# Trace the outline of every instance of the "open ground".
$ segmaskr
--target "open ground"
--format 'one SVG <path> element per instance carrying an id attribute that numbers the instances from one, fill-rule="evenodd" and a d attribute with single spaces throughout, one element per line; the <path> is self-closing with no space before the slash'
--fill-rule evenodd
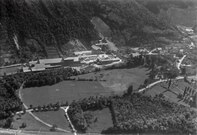
<path id="1" fill-rule="evenodd" d="M 144 80 L 148 78 L 148 74 L 149 72 L 147 68 L 139 67 L 137 68 L 125 69 L 121 69 L 105 70 L 97 72 L 81 75 L 74 77 L 75 78 L 93 79 L 104 80 L 106 81 L 101 81 L 102 86 L 109 89 L 113 91 L 117 94 L 117 93 L 121 93 L 127 90 L 128 86 L 133 85 L 134 90 L 136 90 L 140 85 L 144 83 Z"/>
<path id="2" fill-rule="evenodd" d="M 34 114 L 45 122 L 51 125 L 56 124 L 54 125 L 58 125 L 56 126 L 62 129 L 66 129 L 65 130 L 71 131 L 71 128 L 69 128 L 69 123 L 64 115 L 65 114 L 63 110 L 61 109 L 57 111 L 40 112 L 35 112 Z"/>
<path id="3" fill-rule="evenodd" d="M 19 129 L 22 124 L 22 123 L 26 123 L 26 128 L 25 126 L 24 130 L 29 131 L 49 131 L 50 128 L 39 122 L 32 117 L 29 113 L 25 113 L 24 115 L 18 116 L 20 115 L 15 115 L 14 117 L 13 128 L 15 129 Z"/>
<path id="4" fill-rule="evenodd" d="M 103 95 L 107 96 L 111 94 L 111 91 L 104 88 L 99 82 L 79 81 L 64 81 L 57 84 L 51 86 L 47 86 L 30 88 L 23 89 L 22 92 L 23 99 L 26 105 L 31 105 L 35 106 L 42 105 L 46 105 L 50 103 L 57 103 L 55 102 L 65 103 L 66 101 L 71 102 L 74 100 L 82 99 L 87 97 L 87 98 L 91 96 L 96 96 Z"/>

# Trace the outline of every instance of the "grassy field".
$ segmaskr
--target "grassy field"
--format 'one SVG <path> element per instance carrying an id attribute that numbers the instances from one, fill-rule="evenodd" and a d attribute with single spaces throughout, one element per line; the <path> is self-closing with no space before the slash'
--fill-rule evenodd
<path id="1" fill-rule="evenodd" d="M 95 111 L 87 111 L 91 113 L 92 113 L 95 118 L 97 118 L 97 121 L 92 123 L 89 127 L 88 126 L 87 132 L 91 134 L 92 133 L 101 133 L 102 130 L 105 130 L 110 127 L 113 127 L 112 119 L 110 111 L 108 108 L 104 108 L 106 109 Z"/>
<path id="2" fill-rule="evenodd" d="M 152 96 L 158 95 L 162 93 L 163 95 L 164 93 L 165 98 L 169 100 L 170 101 L 180 104 L 182 104 L 186 106 L 189 106 L 186 104 L 178 98 L 177 97 L 179 93 L 183 94 L 185 87 L 188 87 L 193 88 L 193 86 L 185 82 L 183 81 L 185 80 L 179 80 L 177 84 L 179 85 L 177 86 L 172 87 L 171 86 L 170 91 L 165 88 L 167 88 L 167 84 L 163 83 L 165 84 L 158 84 L 153 87 L 149 89 L 145 92 L 145 95 Z M 165 87 L 162 87 L 163 86 Z"/>
<path id="3" fill-rule="evenodd" d="M 82 99 L 82 98 L 99 95 L 104 95 L 106 96 L 111 95 L 112 92 L 109 90 L 103 87 L 99 82 L 79 81 L 64 81 L 57 84 L 50 86 L 37 87 L 31 88 L 27 88 L 22 90 L 22 95 L 24 103 L 28 105 L 32 104 L 34 106 L 41 105 L 45 105 L 51 103 L 55 103 L 59 101 L 60 103 L 63 102 L 65 103 L 67 101 L 71 102 L 74 100 Z"/>
<path id="4" fill-rule="evenodd" d="M 65 114 L 63 110 L 61 109 L 57 111 L 40 112 L 38 112 L 33 113 L 42 120 L 47 123 L 53 125 L 53 124 L 57 125 L 57 127 L 70 131 L 72 130 L 69 128 L 69 123 L 64 115 Z"/>
<path id="5" fill-rule="evenodd" d="M 148 78 L 148 75 L 147 75 L 149 71 L 145 68 L 133 68 L 131 69 L 121 69 L 105 70 L 95 73 L 91 73 L 77 76 L 77 78 L 84 78 L 88 79 L 90 78 L 95 79 L 95 78 L 103 80 L 107 80 L 105 81 L 101 81 L 102 86 L 111 90 L 115 92 L 116 93 L 122 92 L 126 90 L 128 90 L 127 89 L 129 85 L 133 85 L 133 88 L 136 89 L 141 85 L 139 84 L 143 84 L 145 79 Z"/>
<path id="6" fill-rule="evenodd" d="M 25 114 L 20 117 L 17 115 L 14 116 L 13 128 L 15 129 L 19 129 L 19 127 L 23 124 L 21 123 L 26 123 L 27 127 L 25 128 L 24 129 L 24 130 L 33 131 L 49 131 L 50 128 L 41 123 L 37 121 L 28 113 Z"/>
<path id="7" fill-rule="evenodd" d="M 128 87 L 129 85 L 133 85 L 134 89 L 138 88 L 140 84 L 143 84 L 144 80 L 149 77 L 147 76 L 148 72 L 146 68 L 135 68 L 131 69 L 122 69 L 106 70 L 95 73 L 91 73 L 77 76 L 77 78 L 91 78 L 95 79 L 96 78 L 101 79 L 107 81 L 64 81 L 54 85 L 50 86 L 36 87 L 23 89 L 21 93 L 22 93 L 23 102 L 29 106 L 30 105 L 36 106 L 39 105 L 45 105 L 50 103 L 63 102 L 65 103 L 66 101 L 71 102 L 74 100 L 82 99 L 83 98 L 93 96 L 97 96 L 101 95 L 108 96 L 115 93 L 115 94 L 124 92 Z"/>

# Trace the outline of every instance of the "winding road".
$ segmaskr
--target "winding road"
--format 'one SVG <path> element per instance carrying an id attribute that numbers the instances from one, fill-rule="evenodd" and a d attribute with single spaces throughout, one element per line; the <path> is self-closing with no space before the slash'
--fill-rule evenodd
<path id="1" fill-rule="evenodd" d="M 179 58 L 179 62 L 177 64 L 177 69 L 180 70 L 180 67 L 183 61 L 186 56 L 185 54 L 180 60 Z"/>

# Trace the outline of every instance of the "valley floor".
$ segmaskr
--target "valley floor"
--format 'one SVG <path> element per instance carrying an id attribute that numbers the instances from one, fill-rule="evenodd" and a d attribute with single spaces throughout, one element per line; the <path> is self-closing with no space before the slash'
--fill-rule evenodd
<path id="1" fill-rule="evenodd" d="M 104 70 L 99 72 L 86 74 L 77 76 L 74 76 L 74 78 L 87 79 L 93 79 L 97 78 L 97 81 L 76 81 L 78 80 L 70 81 L 64 81 L 57 84 L 51 86 L 47 86 L 30 88 L 26 88 L 21 90 L 23 102 L 27 105 L 40 106 L 58 102 L 63 103 L 67 101 L 70 103 L 74 100 L 80 100 L 78 99 L 88 98 L 91 96 L 108 96 L 116 94 L 122 93 L 126 90 L 129 85 L 133 85 L 136 90 L 139 86 L 139 85 L 143 83 L 146 78 L 148 78 L 148 70 L 145 68 L 135 68 L 131 69 L 122 69 Z M 68 130 L 71 130 L 64 114 L 60 110 L 56 112 L 52 111 L 48 112 L 35 112 L 34 114 L 42 120 L 52 125 L 55 124 L 60 128 Z M 96 123 L 92 123 L 88 129 L 88 132 L 94 133 L 98 133 L 105 129 L 105 127 L 110 127 L 113 125 L 111 120 L 110 111 L 103 109 L 105 110 L 90 112 L 96 116 L 98 120 Z M 99 81 L 100 79 L 106 81 Z"/>

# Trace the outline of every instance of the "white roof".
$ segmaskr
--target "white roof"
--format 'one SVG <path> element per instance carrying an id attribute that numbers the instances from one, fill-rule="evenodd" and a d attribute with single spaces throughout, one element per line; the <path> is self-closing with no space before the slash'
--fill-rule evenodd
<path id="1" fill-rule="evenodd" d="M 97 55 L 93 54 L 95 55 L 80 55 L 79 58 L 83 58 L 90 57 L 99 56 Z"/>
<path id="2" fill-rule="evenodd" d="M 99 57 L 105 58 L 110 57 L 108 55 L 104 54 L 100 54 Z"/>
<path id="3" fill-rule="evenodd" d="M 79 61 L 79 57 L 66 57 L 68 58 L 64 58 L 64 60 L 68 60 Z"/>
<path id="4" fill-rule="evenodd" d="M 85 54 L 89 53 L 87 54 L 92 53 L 91 49 L 90 51 L 79 51 L 73 53 L 76 55 Z"/>
<path id="5" fill-rule="evenodd" d="M 30 69 L 29 67 L 23 67 L 23 72 L 30 72 L 32 70 L 33 71 L 40 71 L 45 70 L 45 64 L 41 63 L 42 64 L 35 64 L 35 66 L 31 68 L 31 70 Z"/>
<path id="6" fill-rule="evenodd" d="M 134 56 L 133 57 L 141 55 L 137 52 L 134 53 L 130 53 Z"/>
<path id="7" fill-rule="evenodd" d="M 53 63 L 60 63 L 62 59 L 63 58 L 54 58 L 52 59 L 39 59 L 39 62 L 42 63 L 46 64 Z M 38 62 L 36 61 L 31 61 L 28 63 L 32 64 L 36 64 Z"/>
<path id="8" fill-rule="evenodd" d="M 51 63 L 60 63 L 62 59 L 63 58 L 55 58 L 53 59 L 42 59 L 38 60 L 41 62 L 39 63 L 46 63 L 44 64 Z"/>

